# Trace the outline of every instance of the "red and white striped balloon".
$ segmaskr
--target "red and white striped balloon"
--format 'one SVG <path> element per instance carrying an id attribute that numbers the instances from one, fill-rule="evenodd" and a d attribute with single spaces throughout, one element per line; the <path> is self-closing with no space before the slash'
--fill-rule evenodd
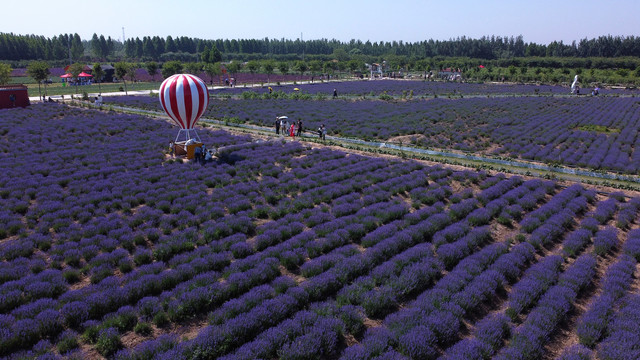
<path id="1" fill-rule="evenodd" d="M 193 129 L 195 124 L 207 108 L 209 101 L 209 95 L 205 82 L 198 77 L 190 74 L 176 74 L 164 80 L 159 91 L 159 98 L 164 111 L 183 129 Z"/>

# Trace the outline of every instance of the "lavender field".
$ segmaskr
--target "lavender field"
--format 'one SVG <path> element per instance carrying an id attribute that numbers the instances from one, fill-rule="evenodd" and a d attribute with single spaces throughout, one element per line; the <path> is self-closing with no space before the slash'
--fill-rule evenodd
<path id="1" fill-rule="evenodd" d="M 635 97 L 574 97 L 510 96 L 506 97 L 437 98 L 428 100 L 384 101 L 374 99 L 344 100 L 241 99 L 235 98 L 213 101 L 205 117 L 220 119 L 228 119 L 258 125 L 271 126 L 275 116 L 286 115 L 295 119 L 302 119 L 307 129 L 316 129 L 324 123 L 330 135 L 382 141 L 390 141 L 430 148 L 454 150 L 584 168 L 637 174 L 640 169 L 640 140 L 637 130 L 640 125 L 640 101 Z M 160 108 L 155 98 L 143 96 L 108 98 L 109 103 L 158 111 Z M 386 81 L 371 81 L 372 85 Z"/>
<path id="2" fill-rule="evenodd" d="M 640 285 L 636 272 L 640 258 L 639 201 L 638 193 L 604 193 L 582 186 L 473 170 L 453 169 L 414 161 L 364 156 L 292 141 L 264 140 L 204 128 L 200 134 L 207 147 L 221 147 L 219 160 L 205 165 L 176 161 L 164 154 L 177 129 L 164 121 L 133 115 L 74 108 L 52 103 L 0 111 L 1 222 L 0 243 L 0 356 L 10 358 L 221 359 L 491 359 L 638 359 L 640 346 Z"/>
<path id="3" fill-rule="evenodd" d="M 451 96 L 470 95 L 482 96 L 493 95 L 497 96 L 516 95 L 538 95 L 542 96 L 559 95 L 570 95 L 570 86 L 503 83 L 468 83 L 433 81 L 380 79 L 376 80 L 333 82 L 316 81 L 312 83 L 303 83 L 288 85 L 271 86 L 274 91 L 292 92 L 297 87 L 300 91 L 314 95 L 321 94 L 332 97 L 333 89 L 337 89 L 340 95 L 374 97 L 385 93 L 391 96 L 411 96 L 415 98 L 441 96 Z M 262 94 L 268 93 L 268 87 L 264 86 L 259 88 L 253 88 L 237 87 L 212 90 L 212 95 L 239 95 L 246 91 Z M 605 95 L 640 95 L 640 91 L 636 89 L 601 89 L 600 94 Z M 582 94 L 589 94 L 591 89 L 585 88 Z M 308 76 L 303 80 L 308 81 Z M 253 81 L 257 84 L 261 81 Z M 266 82 L 265 78 L 262 82 Z"/>

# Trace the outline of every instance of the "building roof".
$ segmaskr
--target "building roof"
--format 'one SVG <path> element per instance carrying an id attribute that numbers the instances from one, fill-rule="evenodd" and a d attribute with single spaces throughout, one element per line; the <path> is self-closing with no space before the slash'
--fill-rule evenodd
<path id="1" fill-rule="evenodd" d="M 12 84 L 10 85 L 0 85 L 0 91 L 23 90 L 27 90 L 27 86 L 22 84 Z"/>
<path id="2" fill-rule="evenodd" d="M 103 71 L 104 70 L 114 70 L 114 67 L 112 65 L 108 64 L 100 64 Z M 93 70 L 94 65 L 90 65 L 88 66 L 90 70 Z"/>

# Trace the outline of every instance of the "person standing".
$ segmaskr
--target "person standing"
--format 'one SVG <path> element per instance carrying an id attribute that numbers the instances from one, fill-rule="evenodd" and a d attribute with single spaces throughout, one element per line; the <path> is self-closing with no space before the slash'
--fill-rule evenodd
<path id="1" fill-rule="evenodd" d="M 169 153 L 170 156 L 175 157 L 175 145 L 173 141 L 171 141 L 169 145 L 170 152 Z"/>
<path id="2" fill-rule="evenodd" d="M 318 130 L 319 136 L 322 140 L 326 140 L 325 139 L 326 130 L 324 124 L 322 124 L 319 128 Z"/>
<path id="3" fill-rule="evenodd" d="M 277 117 L 276 116 L 275 125 L 275 130 L 277 135 L 281 134 L 280 133 L 280 126 L 281 120 Z"/>
<path id="4" fill-rule="evenodd" d="M 334 88 L 333 93 L 333 98 L 336 99 L 338 95 L 337 94 L 337 90 L 338 89 Z"/>
<path id="5" fill-rule="evenodd" d="M 202 150 L 201 147 L 195 147 L 194 155 L 195 161 L 196 163 L 200 163 L 201 159 Z"/>
<path id="6" fill-rule="evenodd" d="M 299 118 L 297 126 L 297 136 L 301 136 L 303 129 L 302 122 Z"/>
<path id="7" fill-rule="evenodd" d="M 289 132 L 291 137 L 294 137 L 295 133 L 295 125 L 293 122 L 290 127 L 290 131 Z"/>

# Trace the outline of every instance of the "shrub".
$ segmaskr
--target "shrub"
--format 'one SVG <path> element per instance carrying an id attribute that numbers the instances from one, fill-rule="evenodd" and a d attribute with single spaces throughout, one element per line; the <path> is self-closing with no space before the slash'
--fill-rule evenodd
<path id="1" fill-rule="evenodd" d="M 603 256 L 618 245 L 619 242 L 618 237 L 618 232 L 616 228 L 612 227 L 608 227 L 604 229 L 597 232 L 594 237 L 594 252 L 598 255 Z"/>
<path id="2" fill-rule="evenodd" d="M 162 328 L 168 325 L 170 322 L 169 318 L 166 312 L 162 311 L 163 312 L 158 312 L 153 318 L 153 322 L 157 327 Z"/>
<path id="3" fill-rule="evenodd" d="M 77 338 L 77 334 L 72 331 L 64 331 L 59 337 L 58 343 L 56 345 L 57 349 L 60 354 L 65 354 L 69 352 L 74 349 L 78 348 L 79 344 Z"/>
<path id="4" fill-rule="evenodd" d="M 150 335 L 152 332 L 152 328 L 150 324 L 142 322 L 138 322 L 134 328 L 134 332 L 137 334 L 141 335 L 146 336 Z"/>
<path id="5" fill-rule="evenodd" d="M 106 357 L 113 355 L 116 351 L 122 347 L 122 344 L 118 333 L 116 329 L 112 328 L 107 328 L 100 331 L 97 338 L 96 345 L 96 350 L 102 355 Z"/>

